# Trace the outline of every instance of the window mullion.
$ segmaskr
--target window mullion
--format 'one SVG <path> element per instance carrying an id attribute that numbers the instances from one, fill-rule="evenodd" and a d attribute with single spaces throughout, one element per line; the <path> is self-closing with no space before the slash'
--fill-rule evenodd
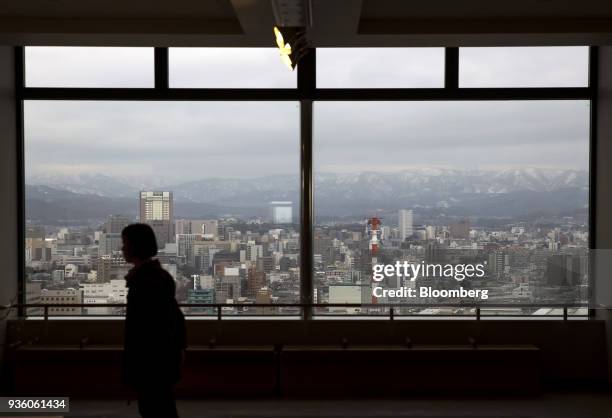
<path id="1" fill-rule="evenodd" d="M 459 85 L 459 47 L 446 47 L 445 50 L 445 89 L 458 89 Z"/>
<path id="2" fill-rule="evenodd" d="M 300 159 L 301 163 L 300 200 L 300 247 L 301 251 L 300 264 L 300 300 L 302 304 L 307 305 L 311 304 L 313 300 L 313 292 L 314 266 L 313 261 L 314 225 L 313 200 L 312 135 L 312 112 L 313 104 L 312 99 L 313 93 L 316 88 L 316 49 L 310 49 L 308 53 L 303 57 L 298 66 L 298 87 L 300 99 Z M 309 305 L 302 308 L 303 319 L 310 319 L 312 315 L 312 309 Z"/>
<path id="3" fill-rule="evenodd" d="M 161 90 L 165 90 L 169 88 L 168 51 L 168 47 L 155 47 L 154 52 L 154 63 L 155 85 L 155 89 Z"/>

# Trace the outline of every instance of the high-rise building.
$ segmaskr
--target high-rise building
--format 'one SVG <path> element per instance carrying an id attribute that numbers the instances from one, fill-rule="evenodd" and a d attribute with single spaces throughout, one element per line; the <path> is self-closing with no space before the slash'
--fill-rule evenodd
<path id="1" fill-rule="evenodd" d="M 553 254 L 548 258 L 546 273 L 546 281 L 549 286 L 576 286 L 581 284 L 587 275 L 587 271 L 588 260 L 586 256 L 581 256 L 566 254 Z"/>
<path id="2" fill-rule="evenodd" d="M 321 255 L 321 261 L 325 266 L 333 261 L 333 243 L 332 239 L 319 233 L 319 234 L 315 233 L 314 246 L 314 255 Z"/>
<path id="3" fill-rule="evenodd" d="M 202 235 L 196 234 L 177 234 L 176 237 L 178 248 L 177 254 L 180 260 L 184 263 L 190 266 L 195 266 L 194 252 L 193 250 L 194 246 L 194 242 L 201 239 Z"/>
<path id="4" fill-rule="evenodd" d="M 195 267 L 199 268 L 201 271 L 208 272 L 213 264 L 213 259 L 216 253 L 222 251 L 231 252 L 231 243 L 224 241 L 209 241 L 204 240 L 200 241 L 194 241 L 192 244 L 193 258 Z"/>
<path id="5" fill-rule="evenodd" d="M 203 220 L 201 221 L 196 221 L 201 223 L 201 225 L 200 229 L 202 230 L 202 234 L 207 235 L 205 236 L 212 235 L 215 240 L 218 236 L 218 221 L 216 220 Z"/>
<path id="6" fill-rule="evenodd" d="M 153 229 L 155 233 L 157 241 L 159 247 L 164 247 L 166 243 L 174 242 L 173 198 L 172 192 L 166 191 L 140 191 L 140 222 L 149 224 Z"/>
<path id="7" fill-rule="evenodd" d="M 470 224 L 468 219 L 462 219 L 457 222 L 450 225 L 450 234 L 451 238 L 460 239 L 468 239 L 470 230 Z"/>
<path id="8" fill-rule="evenodd" d="M 273 256 L 259 256 L 256 262 L 256 266 L 258 271 L 262 271 L 266 273 L 268 273 L 272 272 L 275 268 L 275 261 Z"/>
<path id="9" fill-rule="evenodd" d="M 140 194 L 140 221 L 163 220 L 173 220 L 173 199 L 172 192 L 156 191 L 142 191 Z"/>
<path id="10" fill-rule="evenodd" d="M 111 215 L 107 217 L 104 226 L 104 232 L 114 234 L 120 234 L 125 227 L 131 223 L 131 219 L 129 217 L 122 215 Z"/>
<path id="11" fill-rule="evenodd" d="M 509 273 L 510 259 L 509 255 L 504 251 L 492 251 L 488 256 L 488 266 L 490 274 L 497 278 L 503 277 L 505 274 Z"/>
<path id="12" fill-rule="evenodd" d="M 252 267 L 248 269 L 247 276 L 247 289 L 246 296 L 253 298 L 255 298 L 259 290 L 267 285 L 266 279 L 266 275 L 263 271 L 259 271 Z"/>
<path id="13" fill-rule="evenodd" d="M 257 244 L 253 241 L 248 241 L 246 247 L 246 259 L 250 261 L 257 261 L 258 258 L 263 256 L 263 246 Z"/>
<path id="14" fill-rule="evenodd" d="M 400 209 L 398 215 L 398 219 L 400 240 L 403 242 L 404 241 L 413 234 L 413 211 L 406 209 Z"/>
<path id="15" fill-rule="evenodd" d="M 239 268 L 226 268 L 223 275 L 221 276 L 219 281 L 215 282 L 215 299 L 220 303 L 226 303 L 227 299 L 237 299 L 241 297 L 242 289 L 242 279 L 239 273 Z"/>
<path id="16" fill-rule="evenodd" d="M 179 219 L 175 221 L 175 234 L 200 234 L 215 239 L 218 237 L 218 220 L 199 220 Z"/>
<path id="17" fill-rule="evenodd" d="M 104 233 L 100 234 L 99 245 L 99 255 L 111 255 L 115 252 L 120 251 L 122 244 L 121 232 L 117 233 Z"/>
<path id="18" fill-rule="evenodd" d="M 270 204 L 272 215 L 272 222 L 276 224 L 285 224 L 292 223 L 292 201 L 271 201 Z"/>

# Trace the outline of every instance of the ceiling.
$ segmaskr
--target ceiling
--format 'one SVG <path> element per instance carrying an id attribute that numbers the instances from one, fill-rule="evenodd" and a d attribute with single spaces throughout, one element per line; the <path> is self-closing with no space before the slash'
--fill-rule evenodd
<path id="1" fill-rule="evenodd" d="M 2 0 L 0 7 L 0 45 L 121 45 L 176 46 L 274 46 L 271 27 L 278 21 L 309 21 L 308 36 L 314 47 L 351 46 L 530 45 L 612 44 L 612 1 L 608 0 L 300 0 L 130 0 L 126 1 L 100 0 Z"/>

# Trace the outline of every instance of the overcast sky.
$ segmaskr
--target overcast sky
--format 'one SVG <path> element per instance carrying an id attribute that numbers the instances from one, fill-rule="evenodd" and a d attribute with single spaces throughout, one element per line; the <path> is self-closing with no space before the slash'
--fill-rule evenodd
<path id="1" fill-rule="evenodd" d="M 26 175 L 96 173 L 128 177 L 159 176 L 175 181 L 215 177 L 247 177 L 299 173 L 299 104 L 294 102 L 107 102 L 33 101 L 25 103 Z M 525 101 L 517 102 L 374 102 L 316 103 L 314 115 L 315 169 L 334 172 L 392 171 L 418 167 L 483 168 L 536 167 L 588 169 L 589 103 L 584 101 Z M 470 48 L 461 52 L 461 83 L 465 86 L 585 86 L 587 78 L 587 48 L 547 48 L 545 53 L 535 48 L 508 49 Z M 147 87 L 152 85 L 152 50 L 147 48 L 106 49 L 28 48 L 26 81 L 29 86 L 126 86 Z M 318 50 L 318 81 L 320 87 L 440 87 L 443 79 L 443 49 L 352 49 L 351 51 Z M 172 87 L 295 87 L 295 75 L 283 66 L 275 49 L 180 50 L 170 50 Z M 117 62 L 122 61 L 124 70 L 117 70 Z"/>

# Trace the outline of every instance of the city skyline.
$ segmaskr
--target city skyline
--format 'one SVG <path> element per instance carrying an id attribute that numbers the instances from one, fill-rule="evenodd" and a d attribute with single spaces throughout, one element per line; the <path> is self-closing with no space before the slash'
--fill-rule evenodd
<path id="1" fill-rule="evenodd" d="M 475 283 L 490 290 L 490 302 L 499 303 L 580 300 L 585 297 L 588 227 L 569 217 L 555 225 L 537 226 L 514 222 L 499 226 L 471 228 L 469 219 L 450 221 L 445 225 L 413 224 L 395 227 L 382 220 L 379 249 L 376 257 L 379 263 L 407 262 L 411 263 L 480 262 L 487 266 L 487 276 Z M 248 303 L 292 303 L 296 301 L 299 272 L 299 235 L 290 225 L 275 229 L 256 223 L 242 224 L 233 220 L 194 220 L 174 219 L 172 225 L 189 225 L 189 231 L 202 225 L 212 225 L 214 233 L 176 233 L 177 243 L 162 246 L 158 256 L 177 281 L 179 301 L 183 303 L 222 303 L 228 298 L 244 305 L 244 312 L 249 312 Z M 70 297 L 74 297 L 74 285 L 78 286 L 83 293 L 78 297 L 91 304 L 91 312 L 113 314 L 94 305 L 112 299 L 119 304 L 126 295 L 121 277 L 127 273 L 128 267 L 120 254 L 119 243 L 115 244 L 110 254 L 96 256 L 97 241 L 93 241 L 100 227 L 84 228 L 79 227 L 49 228 L 46 235 L 35 226 L 28 230 L 26 244 L 27 265 L 42 267 L 49 264 L 51 271 L 32 271 L 36 286 L 28 292 L 31 304 L 37 291 L 45 303 L 53 304 L 65 296 L 61 291 L 64 285 Z M 373 256 L 368 247 L 369 236 L 365 223 L 345 225 L 339 229 L 318 224 L 315 230 L 314 251 L 316 299 L 320 303 L 369 303 Z M 80 311 L 51 308 L 52 315 L 87 314 L 88 310 Z M 102 228 L 126 222 L 126 218 L 109 216 Z M 393 278 L 385 282 L 385 288 L 398 288 L 403 284 Z M 438 281 L 439 289 L 449 289 L 447 282 Z M 369 313 L 361 309 L 348 309 L 348 313 Z M 402 238 L 402 228 L 411 229 L 411 234 Z M 330 308 L 329 313 L 343 313 L 343 308 Z M 421 302 L 435 306 L 436 299 L 428 299 Z M 51 252 L 34 250 L 50 246 Z M 212 314 L 196 308 L 195 313 Z"/>

